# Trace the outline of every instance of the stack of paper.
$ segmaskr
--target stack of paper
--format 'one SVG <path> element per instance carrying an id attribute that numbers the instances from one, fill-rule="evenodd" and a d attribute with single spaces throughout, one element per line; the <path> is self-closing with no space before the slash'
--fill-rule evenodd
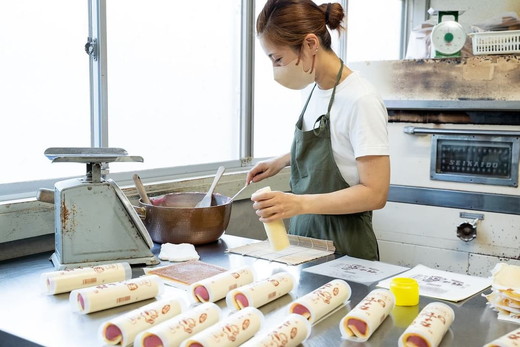
<path id="1" fill-rule="evenodd" d="M 492 291 L 489 295 L 484 295 L 488 301 L 488 305 L 496 311 L 498 312 L 498 319 L 516 322 L 516 323 L 520 324 L 520 267 L 503 263 L 498 263 L 491 272 L 492 272 Z"/>

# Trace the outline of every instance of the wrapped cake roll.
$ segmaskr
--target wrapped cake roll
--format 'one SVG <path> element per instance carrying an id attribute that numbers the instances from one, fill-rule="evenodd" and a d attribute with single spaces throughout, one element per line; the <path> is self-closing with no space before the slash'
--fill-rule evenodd
<path id="1" fill-rule="evenodd" d="M 351 295 L 351 289 L 347 282 L 339 279 L 335 279 L 300 298 L 292 302 L 289 308 L 289 313 L 295 313 L 303 316 L 312 323 L 316 322 L 320 319 L 348 301 Z"/>
<path id="2" fill-rule="evenodd" d="M 520 347 L 520 328 L 517 329 L 507 334 L 502 336 L 499 338 L 485 345 L 484 347 Z"/>
<path id="3" fill-rule="evenodd" d="M 272 249 L 275 251 L 280 251 L 290 246 L 290 242 L 288 236 L 285 225 L 282 219 L 280 219 L 267 223 L 263 223 L 265 231 Z M 271 191 L 271 188 L 268 186 L 258 190 L 251 195 L 253 196 L 257 194 Z"/>
<path id="4" fill-rule="evenodd" d="M 124 305 L 152 298 L 157 296 L 162 292 L 164 284 L 158 276 L 154 275 L 149 275 L 121 282 L 110 283 L 97 286 L 73 290 L 69 296 L 69 300 L 73 310 L 86 314 L 106 309 Z"/>
<path id="5" fill-rule="evenodd" d="M 176 298 L 169 298 L 160 300 L 131 311 L 108 321 L 101 325 L 100 334 L 103 342 L 107 344 L 116 345 L 127 346 L 133 343 L 136 336 L 141 332 L 173 317 L 181 313 L 186 308 L 186 304 L 182 299 Z"/>
<path id="6" fill-rule="evenodd" d="M 263 314 L 257 309 L 252 307 L 248 307 L 238 311 L 212 326 L 186 339 L 181 345 L 183 347 L 230 347 L 239 346 L 251 338 L 260 330 L 263 320 Z"/>
<path id="7" fill-rule="evenodd" d="M 256 336 L 241 346 L 244 347 L 268 347 L 275 346 L 294 347 L 298 346 L 308 338 L 311 332 L 311 325 L 307 319 L 300 315 L 296 314 L 290 314 L 275 328 L 260 336 L 256 337 Z"/>
<path id="8" fill-rule="evenodd" d="M 447 332 L 454 319 L 454 312 L 451 307 L 443 303 L 437 302 L 433 302 L 424 307 L 416 318 L 412 323 L 399 338 L 398 343 L 398 347 L 434 347 L 438 346 L 446 332 Z"/>
<path id="9" fill-rule="evenodd" d="M 58 271 L 48 272 L 41 274 L 40 279 L 43 292 L 50 295 L 63 293 L 78 289 L 102 284 L 127 280 L 132 277 L 131 266 L 127 263 L 115 263 L 113 264 L 108 264 Z"/>
<path id="10" fill-rule="evenodd" d="M 196 282 L 191 285 L 190 290 L 195 300 L 199 302 L 215 302 L 226 297 L 226 295 L 229 291 L 253 282 L 254 278 L 253 270 L 249 267 L 244 267 L 237 270 L 231 270 L 221 273 L 200 281 Z"/>
<path id="11" fill-rule="evenodd" d="M 253 307 L 258 308 L 288 293 L 293 289 L 294 283 L 293 277 L 288 272 L 280 272 L 269 277 L 263 280 L 259 281 L 240 287 L 229 292 L 226 296 L 227 307 L 239 310 L 245 307 Z"/>
<path id="12" fill-rule="evenodd" d="M 372 291 L 345 316 L 340 322 L 339 326 L 342 337 L 348 340 L 359 342 L 364 342 L 368 340 L 373 333 L 387 317 L 394 307 L 395 302 L 393 294 L 390 291 L 382 289 L 376 289 Z"/>
<path id="13" fill-rule="evenodd" d="M 215 324 L 221 319 L 221 310 L 215 303 L 204 303 L 188 310 L 141 333 L 134 339 L 134 347 L 150 347 L 173 346 L 179 346 L 181 342 L 193 335 L 198 333 Z"/>

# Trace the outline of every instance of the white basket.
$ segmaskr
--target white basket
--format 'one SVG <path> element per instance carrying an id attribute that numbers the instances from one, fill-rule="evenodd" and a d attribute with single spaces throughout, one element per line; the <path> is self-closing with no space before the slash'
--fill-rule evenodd
<path id="1" fill-rule="evenodd" d="M 511 30 L 509 31 L 497 31 L 472 33 L 468 35 L 472 36 L 473 55 L 498 54 L 503 54 L 520 53 L 520 30 Z"/>

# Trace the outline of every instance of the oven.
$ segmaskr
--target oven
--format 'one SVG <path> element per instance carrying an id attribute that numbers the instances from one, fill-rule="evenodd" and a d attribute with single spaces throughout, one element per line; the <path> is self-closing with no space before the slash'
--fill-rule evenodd
<path id="1" fill-rule="evenodd" d="M 352 68 L 373 81 L 382 91 L 389 113 L 389 134 L 391 150 L 391 185 L 387 204 L 383 210 L 374 211 L 374 227 L 379 244 L 382 261 L 407 266 L 422 264 L 433 268 L 487 277 L 498 260 L 520 265 L 520 193 L 519 186 L 520 120 L 520 56 L 491 56 L 478 58 L 376 62 L 353 64 Z"/>

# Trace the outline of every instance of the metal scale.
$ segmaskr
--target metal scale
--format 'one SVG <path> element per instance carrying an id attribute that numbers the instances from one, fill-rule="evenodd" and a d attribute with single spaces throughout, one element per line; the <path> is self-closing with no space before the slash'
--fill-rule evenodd
<path id="1" fill-rule="evenodd" d="M 124 261 L 133 264 L 159 264 L 158 260 L 152 253 L 153 242 L 146 228 L 128 199 L 113 180 L 105 178 L 102 170 L 105 165 L 111 162 L 142 162 L 144 158 L 137 156 L 128 156 L 126 150 L 119 148 L 48 148 L 44 154 L 53 162 L 70 162 L 83 163 L 87 165 L 86 177 L 56 182 L 52 198 L 41 199 L 42 191 L 40 191 L 38 199 L 49 202 L 54 201 L 55 211 L 55 251 L 51 257 L 52 262 L 57 270 L 120 261 Z"/>
<path id="2" fill-rule="evenodd" d="M 461 51 L 465 44 L 467 36 L 462 26 L 458 21 L 458 16 L 465 11 L 438 11 L 434 10 L 429 12 L 432 14 L 438 13 L 438 24 L 433 27 L 431 35 L 432 49 L 432 57 L 437 58 L 461 57 Z M 453 17 L 455 20 L 443 20 L 443 17 Z"/>

